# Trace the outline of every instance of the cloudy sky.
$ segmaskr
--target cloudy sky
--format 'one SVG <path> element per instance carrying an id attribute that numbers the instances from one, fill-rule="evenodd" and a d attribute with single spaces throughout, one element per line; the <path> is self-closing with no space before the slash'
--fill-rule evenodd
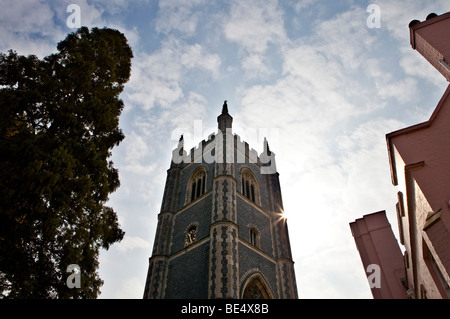
<path id="1" fill-rule="evenodd" d="M 216 119 L 224 100 L 228 100 L 229 110 L 234 119 L 233 130 L 260 153 L 263 148 L 263 137 L 267 135 L 271 150 L 275 152 L 290 235 L 300 298 L 372 298 L 368 283 L 348 223 L 365 214 L 385 210 L 396 234 L 397 228 L 395 213 L 396 189 L 391 185 L 385 134 L 428 119 L 443 93 L 447 84 L 444 78 L 410 47 L 408 23 L 414 19 L 424 20 L 431 11 L 440 14 L 449 11 L 448 0 L 359 1 L 355 0 L 316 1 L 310 0 L 235 0 L 221 1 L 199 0 L 108 0 L 88 1 L 0 0 L 0 52 L 12 49 L 23 55 L 35 54 L 41 58 L 56 51 L 56 44 L 74 30 L 66 21 L 72 13 L 66 10 L 71 3 L 80 6 L 81 25 L 116 28 L 125 34 L 134 52 L 131 78 L 121 96 L 126 104 L 119 123 L 127 138 L 113 152 L 113 160 L 120 173 L 121 187 L 110 198 L 109 204 L 118 212 L 120 223 L 126 234 L 122 242 L 100 253 L 100 276 L 105 281 L 100 298 L 142 298 L 164 185 L 171 154 L 181 133 L 185 133 L 187 148 L 191 147 L 217 129 Z M 380 14 L 379 27 L 374 22 L 370 4 L 376 4 Z"/>

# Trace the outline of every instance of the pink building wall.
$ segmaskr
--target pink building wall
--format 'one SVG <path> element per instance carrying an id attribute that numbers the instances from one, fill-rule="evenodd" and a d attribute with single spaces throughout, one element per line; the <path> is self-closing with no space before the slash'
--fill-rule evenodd
<path id="1" fill-rule="evenodd" d="M 385 211 L 365 215 L 361 218 L 349 224 L 363 264 L 370 283 L 372 283 L 371 291 L 374 299 L 407 299 L 406 289 L 402 282 L 405 280 L 405 276 L 402 253 L 386 216 Z M 375 265 L 379 266 L 380 274 L 379 286 L 377 287 L 373 284 L 374 280 L 372 276 L 376 275 L 374 270 L 368 266 Z"/>
<path id="2" fill-rule="evenodd" d="M 450 294 L 450 276 L 450 208 L 449 204 L 450 194 L 450 84 L 429 121 L 387 134 L 387 139 L 393 184 L 399 187 L 400 194 L 398 207 L 403 207 L 404 211 L 398 211 L 399 231 L 401 235 L 400 241 L 406 246 L 405 260 L 408 288 L 412 289 L 415 298 L 447 298 Z"/>
<path id="3" fill-rule="evenodd" d="M 439 16 L 427 18 L 427 20 L 422 22 L 415 20 L 410 23 L 410 40 L 412 47 L 425 57 L 441 74 L 443 74 L 447 81 L 450 81 L 450 12 Z"/>
<path id="4" fill-rule="evenodd" d="M 421 299 L 428 298 L 450 298 L 450 84 L 428 121 L 390 133 L 386 135 L 393 186 L 398 186 L 397 220 L 399 229 L 399 240 L 405 249 L 403 257 L 404 290 L 395 294 L 397 286 L 393 287 L 386 285 L 378 291 L 371 290 L 375 298 L 403 298 L 405 290 L 408 297 Z M 367 215 L 351 224 L 352 232 L 366 270 L 368 263 L 380 263 L 384 278 L 388 283 L 395 282 L 401 273 L 398 255 L 399 248 L 388 222 L 382 220 L 386 215 L 379 213 Z M 450 12 L 439 16 L 431 13 L 423 23 L 415 19 L 409 24 L 411 46 L 427 59 L 446 79 L 450 82 Z"/>

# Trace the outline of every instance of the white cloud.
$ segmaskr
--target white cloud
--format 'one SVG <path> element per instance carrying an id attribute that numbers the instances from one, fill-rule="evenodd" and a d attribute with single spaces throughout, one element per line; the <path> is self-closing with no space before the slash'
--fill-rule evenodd
<path id="1" fill-rule="evenodd" d="M 223 30 L 226 39 L 231 42 L 237 43 L 240 47 L 241 65 L 244 70 L 247 79 L 266 77 L 272 72 L 270 65 L 267 60 L 267 51 L 270 45 L 280 46 L 288 39 L 284 28 L 283 19 L 284 12 L 278 4 L 278 1 L 262 1 L 258 0 L 246 1 L 240 1 L 236 0 L 231 2 L 231 6 L 229 16 L 223 19 L 224 23 Z"/>
<path id="2" fill-rule="evenodd" d="M 345 69 L 343 67 L 326 56 L 330 52 L 317 49 L 309 45 L 301 45 L 285 50 L 284 57 L 283 69 L 286 75 L 278 84 L 282 87 L 286 86 L 287 89 L 279 95 L 289 94 L 297 96 L 291 101 L 307 101 L 311 104 L 301 104 L 302 111 L 297 106 L 297 113 L 301 113 L 300 118 L 305 118 L 315 117 L 320 107 L 323 112 L 325 107 L 327 110 L 320 115 L 326 117 L 331 116 L 334 120 L 336 115 L 342 117 L 352 113 L 352 107 L 348 102 L 346 98 L 348 91 L 352 88 L 356 91 L 356 86 L 352 86 L 352 80 L 347 78 L 343 83 Z M 320 130 L 323 126 L 316 128 Z"/>
<path id="3" fill-rule="evenodd" d="M 95 4 L 102 8 L 109 13 L 113 15 L 117 15 L 124 12 L 129 9 L 128 7 L 132 4 L 143 3 L 147 3 L 150 1 L 148 0 L 132 0 L 134 1 L 126 0 L 95 0 Z M 68 1 L 73 2 L 73 0 L 65 0 Z"/>
<path id="4" fill-rule="evenodd" d="M 106 24 L 102 17 L 103 13 L 106 8 L 105 6 L 95 5 L 95 3 L 90 3 L 86 0 L 81 0 L 77 3 L 80 7 L 81 23 L 82 26 L 86 26 L 90 28 L 96 26 L 102 27 Z M 69 13 L 65 13 L 66 19 Z"/>
<path id="5" fill-rule="evenodd" d="M 280 171 L 285 211 L 287 215 L 299 286 L 300 296 L 304 298 L 336 298 L 342 296 L 352 296 L 352 298 L 371 298 L 364 274 L 364 270 L 349 227 L 349 223 L 365 214 L 386 209 L 390 220 L 395 220 L 395 193 L 390 183 L 389 169 L 384 134 L 403 125 L 398 121 L 379 118 L 362 123 L 352 133 L 335 136 L 320 137 L 315 139 L 315 143 L 311 148 L 303 149 L 301 144 L 298 148 L 290 150 L 289 156 L 299 159 L 296 164 L 291 164 L 295 169 Z M 308 164 L 301 160 L 303 156 L 308 158 Z M 288 166 L 283 164 L 282 169 L 286 170 Z"/>
<path id="6" fill-rule="evenodd" d="M 436 86 L 442 86 L 444 77 L 422 56 L 416 51 L 415 52 L 410 46 L 408 49 L 402 50 L 402 56 L 400 60 L 400 65 L 403 69 L 406 75 L 415 77 L 421 80 L 425 80 L 431 83 Z"/>
<path id="7" fill-rule="evenodd" d="M 250 79 L 263 79 L 274 72 L 269 66 L 269 62 L 268 64 L 267 59 L 264 55 L 256 54 L 250 54 L 242 59 L 242 68 L 244 69 L 246 77 Z"/>
<path id="8" fill-rule="evenodd" d="M 297 14 L 298 14 L 304 9 L 312 5 L 315 1 L 313 0 L 299 0 L 294 4 L 294 8 Z"/>
<path id="9" fill-rule="evenodd" d="M 41 58 L 57 51 L 56 47 L 57 43 L 65 38 L 68 33 L 75 32 L 76 28 L 69 28 L 66 23 L 67 19 L 72 13 L 67 11 L 67 6 L 74 2 L 70 0 L 51 2 L 53 1 L 31 0 L 18 1 L 2 0 L 1 7 L 9 10 L 0 10 L 0 51 L 3 52 L 10 49 L 16 50 L 20 54 L 25 55 L 34 54 Z M 113 9 L 114 4 L 108 4 L 108 6 L 101 6 L 98 2 L 90 3 L 86 0 L 80 0 L 75 3 L 80 6 L 80 18 L 82 26 L 93 27 L 109 27 L 123 32 L 131 45 L 137 45 L 139 38 L 137 29 L 125 27 L 124 24 L 116 20 L 112 23 L 103 18 L 103 13 Z"/>
<path id="10" fill-rule="evenodd" d="M 141 299 L 143 295 L 143 280 L 145 280 L 145 278 L 134 276 L 133 277 L 129 277 L 124 280 L 121 284 L 119 288 L 116 292 L 113 298 L 120 299 Z"/>
<path id="11" fill-rule="evenodd" d="M 139 34 L 136 27 L 126 27 L 123 22 L 117 19 L 111 20 L 105 19 L 104 14 L 107 13 L 112 14 L 116 13 L 120 10 L 125 10 L 126 4 L 121 1 L 123 0 L 109 1 L 105 4 L 98 1 L 92 2 L 88 2 L 88 0 L 80 0 L 76 3 L 80 6 L 80 11 L 81 25 L 90 28 L 96 27 L 100 28 L 107 27 L 112 29 L 116 29 L 123 33 L 126 37 L 130 46 L 137 46 L 139 42 Z M 57 12 L 62 20 L 65 22 L 70 13 L 67 13 L 66 10 L 58 10 Z M 66 32 L 73 32 L 77 29 L 68 29 L 67 27 Z M 72 0 L 65 0 L 69 3 L 72 3 Z"/>
<path id="12" fill-rule="evenodd" d="M 149 149 L 144 139 L 144 137 L 137 134 L 133 130 L 127 137 L 125 141 L 129 143 L 124 144 L 125 148 L 125 161 L 129 163 L 134 163 L 140 161 L 144 156 L 148 154 Z"/>
<path id="13" fill-rule="evenodd" d="M 171 32 L 178 32 L 179 35 L 184 36 L 193 36 L 196 30 L 200 13 L 193 10 L 197 7 L 207 2 L 204 0 L 193 0 L 189 1 L 177 0 L 161 0 L 159 3 L 159 16 L 156 22 L 156 31 L 163 32 L 167 34 Z"/>
<path id="14" fill-rule="evenodd" d="M 3 0 L 1 4 L 0 17 L 0 51 L 4 52 L 10 49 L 16 50 L 20 54 L 25 55 L 34 54 L 41 58 L 51 53 L 56 51 L 56 41 L 63 39 L 64 32 L 53 24 L 54 13 L 49 4 L 45 1 L 25 0 L 27 1 L 17 1 Z"/>
<path id="15" fill-rule="evenodd" d="M 231 10 L 229 19 L 226 22 L 224 28 L 225 35 L 228 40 L 239 44 L 249 52 L 262 53 L 267 49 L 269 43 L 279 43 L 286 39 L 283 23 L 283 13 L 278 5 L 278 1 L 261 1 L 257 0 L 251 1 L 238 1 L 236 0 L 231 3 Z"/>
<path id="16" fill-rule="evenodd" d="M 397 41 L 402 42 L 409 43 L 409 28 L 408 26 L 411 21 L 416 19 L 422 21 L 424 21 L 428 14 L 433 12 L 439 14 L 448 12 L 448 1 L 444 0 L 426 1 L 421 1 L 399 0 L 394 2 L 387 0 L 377 1 L 381 9 L 381 18 L 382 28 L 387 28 L 391 34 L 395 37 Z"/>
<path id="17" fill-rule="evenodd" d="M 343 298 L 362 299 L 371 299 L 372 295 L 365 275 L 364 268 L 353 241 L 351 237 L 346 238 L 347 242 L 345 246 L 341 247 L 325 247 L 307 256 L 299 256 L 296 260 L 296 272 L 303 275 L 298 276 L 298 280 L 299 297 L 302 299 L 310 299 L 314 298 L 323 299 Z M 346 228 L 344 224 L 342 227 L 349 231 L 350 227 Z M 324 232 L 323 236 L 329 235 Z M 336 238 L 330 238 L 331 241 Z"/>
<path id="18" fill-rule="evenodd" d="M 127 236 L 125 235 L 123 240 L 118 244 L 114 245 L 114 247 L 123 253 L 129 252 L 130 250 L 139 249 L 145 249 L 149 250 L 151 247 L 150 243 L 142 238 L 134 236 Z"/>
<path id="19" fill-rule="evenodd" d="M 357 7 L 352 8 L 334 17 L 319 24 L 316 29 L 316 33 L 318 37 L 318 41 L 314 43 L 314 46 L 326 54 L 327 57 L 332 57 L 337 58 L 344 68 L 354 69 L 360 66 L 364 62 L 367 55 L 367 50 L 371 48 L 375 40 L 374 36 L 370 34 L 366 24 L 366 13 L 365 8 Z"/>
<path id="20" fill-rule="evenodd" d="M 136 131 L 131 131 L 133 132 L 127 134 L 126 139 L 122 142 L 121 146 L 121 150 L 124 154 L 124 158 L 120 161 L 121 173 L 125 172 L 134 174 L 138 176 L 149 176 L 154 173 L 154 172 L 157 167 L 156 163 L 152 162 L 150 159 L 153 154 L 152 149 L 147 145 L 150 141 L 146 139 L 142 132 L 137 133 Z"/>
<path id="21" fill-rule="evenodd" d="M 20 2 L 8 0 L 3 0 L 1 5 L 3 10 L 0 11 L 0 20 L 4 29 L 5 29 L 19 33 L 38 33 L 44 36 L 54 35 L 54 33 L 51 27 L 52 26 L 53 12 L 48 4 L 44 1 L 22 1 Z"/>
<path id="22" fill-rule="evenodd" d="M 127 85 L 125 93 L 130 101 L 140 106 L 146 111 L 156 106 L 165 107 L 172 106 L 174 102 L 182 98 L 184 94 L 181 86 L 181 82 L 189 71 L 194 70 L 202 72 L 207 75 L 216 76 L 219 74 L 220 59 L 218 55 L 209 53 L 199 44 L 189 45 L 177 40 L 167 40 L 162 43 L 161 48 L 152 54 L 138 53 L 133 61 L 132 72 L 130 80 Z"/>
<path id="23" fill-rule="evenodd" d="M 361 213 L 382 210 L 383 208 L 390 209 L 394 206 L 387 207 L 385 202 L 379 198 L 388 198 L 393 195 L 389 169 L 385 134 L 404 126 L 405 124 L 397 120 L 382 118 L 374 118 L 367 122 L 363 122 L 351 133 L 344 136 L 340 137 L 337 146 L 340 153 L 339 161 L 342 168 L 348 178 L 349 182 L 345 191 L 345 209 L 350 212 L 356 213 L 359 211 Z"/>
<path id="24" fill-rule="evenodd" d="M 203 70 L 210 72 L 213 77 L 217 77 L 219 74 L 219 67 L 221 63 L 219 56 L 216 54 L 211 54 L 207 53 L 203 47 L 197 43 L 192 45 L 187 46 L 185 50 L 182 50 L 179 62 L 184 68 L 191 69 L 197 68 Z"/>
<path id="25" fill-rule="evenodd" d="M 416 98 L 418 96 L 418 92 L 417 88 L 418 84 L 416 79 L 409 77 L 407 77 L 401 80 L 388 82 L 384 81 L 381 84 L 377 83 L 378 92 L 382 98 L 395 98 L 398 102 L 403 103 L 413 102 Z"/>

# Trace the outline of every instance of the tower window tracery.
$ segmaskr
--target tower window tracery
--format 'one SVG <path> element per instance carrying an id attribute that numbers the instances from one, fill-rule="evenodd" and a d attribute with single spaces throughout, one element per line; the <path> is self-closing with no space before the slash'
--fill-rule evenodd
<path id="1" fill-rule="evenodd" d="M 206 171 L 204 168 L 200 168 L 202 169 L 197 170 L 192 176 L 188 185 L 188 197 L 186 197 L 190 200 L 187 202 L 191 202 L 198 198 L 204 194 L 206 190 Z"/>
<path id="2" fill-rule="evenodd" d="M 241 174 L 242 180 L 241 178 L 241 182 L 242 194 L 251 201 L 255 203 L 255 204 L 259 204 L 259 188 L 256 179 L 251 171 L 247 169 L 244 169 Z"/>

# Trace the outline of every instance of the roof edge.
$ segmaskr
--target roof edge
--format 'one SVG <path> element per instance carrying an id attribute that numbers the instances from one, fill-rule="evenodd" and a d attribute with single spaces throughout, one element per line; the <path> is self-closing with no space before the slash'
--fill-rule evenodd
<path id="1" fill-rule="evenodd" d="M 395 167 L 396 166 L 395 159 L 394 147 L 392 142 L 392 138 L 401 135 L 410 133 L 421 129 L 428 128 L 432 123 L 441 109 L 444 104 L 445 100 L 449 97 L 450 93 L 450 83 L 446 90 L 438 103 L 429 120 L 421 123 L 417 124 L 401 129 L 394 131 L 390 133 L 386 134 L 386 139 L 388 151 L 388 155 L 390 167 L 392 184 L 395 186 L 398 184 L 397 173 Z"/>
<path id="2" fill-rule="evenodd" d="M 413 49 L 415 49 L 415 31 L 423 27 L 425 27 L 431 24 L 436 23 L 445 19 L 450 18 L 450 12 L 449 12 L 429 18 L 423 21 L 416 20 L 412 20 L 409 25 L 410 33 L 410 43 Z"/>

